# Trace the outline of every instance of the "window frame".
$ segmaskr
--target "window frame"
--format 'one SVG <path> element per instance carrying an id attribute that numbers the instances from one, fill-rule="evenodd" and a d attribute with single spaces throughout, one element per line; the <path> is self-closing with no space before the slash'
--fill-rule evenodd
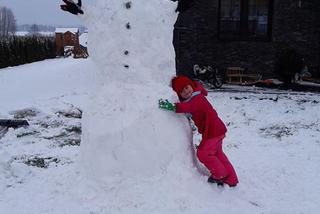
<path id="1" fill-rule="evenodd" d="M 267 21 L 268 19 L 267 30 L 265 36 L 258 36 L 254 37 L 250 36 L 248 28 L 249 24 L 249 0 L 239 0 L 240 2 L 240 16 L 239 27 L 239 31 L 234 38 L 224 38 L 221 34 L 221 2 L 225 0 L 219 0 L 218 5 L 218 11 L 217 30 L 217 34 L 218 40 L 223 41 L 257 41 L 268 42 L 272 41 L 272 30 L 273 10 L 274 0 L 269 0 L 268 5 L 268 16 Z"/>

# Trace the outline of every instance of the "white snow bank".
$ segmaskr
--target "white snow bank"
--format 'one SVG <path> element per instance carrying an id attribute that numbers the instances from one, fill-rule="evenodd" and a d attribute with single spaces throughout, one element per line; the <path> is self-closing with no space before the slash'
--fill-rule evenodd
<path id="1" fill-rule="evenodd" d="M 6 151 L 2 150 L 1 149 L 0 154 L 0 184 L 5 183 L 4 181 L 8 176 L 8 175 L 10 172 L 10 161 L 11 157 L 10 156 Z M 1 184 L 0 187 L 2 187 L 4 188 Z M 0 189 L 2 192 L 3 190 L 4 189 Z"/>
<path id="2" fill-rule="evenodd" d="M 3 111 L 11 111 L 22 106 L 25 108 L 29 106 L 38 101 L 50 99 L 53 100 L 61 96 L 66 97 L 73 97 L 74 103 L 72 104 L 78 104 L 82 106 L 84 101 L 81 97 L 81 100 L 74 100 L 78 94 L 89 93 L 92 89 L 93 85 L 96 81 L 94 76 L 96 67 L 90 59 L 52 59 L 9 68 L 1 69 L 0 76 L 0 98 L 1 96 L 0 109 Z"/>
<path id="3" fill-rule="evenodd" d="M 227 187 L 221 188 L 207 183 L 205 177 L 201 177 L 194 168 L 186 169 L 191 154 L 185 153 L 185 161 L 170 161 L 158 176 L 136 178 L 122 176 L 111 176 L 107 185 L 102 186 L 94 179 L 91 186 L 87 186 L 87 180 L 80 174 L 77 166 L 80 150 L 77 146 L 67 146 L 59 147 L 60 143 L 53 139 L 49 140 L 42 137 L 56 135 L 56 125 L 60 124 L 61 133 L 70 125 L 69 118 L 54 114 L 58 111 L 68 111 L 71 104 L 80 108 L 87 100 L 87 92 L 92 85 L 92 72 L 95 68 L 90 60 L 60 59 L 34 63 L 28 65 L 0 70 L 1 89 L 5 89 L 0 106 L 0 115 L 3 117 L 13 110 L 35 107 L 40 112 L 30 121 L 32 125 L 26 130 L 13 129 L 0 139 L 0 209 L 2 213 L 22 214 L 29 213 L 41 214 L 74 213 L 80 214 L 133 213 L 164 213 L 205 214 L 212 213 L 245 214 L 268 213 L 317 214 L 320 208 L 319 197 L 320 188 L 316 181 L 320 179 L 320 99 L 319 94 L 290 92 L 270 89 L 261 91 L 256 87 L 248 92 L 249 87 L 232 86 L 232 89 L 246 90 L 242 93 L 232 90 L 231 92 L 215 91 L 209 93 L 208 98 L 228 127 L 228 134 L 224 141 L 223 148 L 237 171 L 240 181 L 239 186 L 233 189 Z M 52 157 L 59 159 L 59 163 L 52 162 L 47 169 L 24 164 L 25 161 L 33 157 L 45 158 Z M 161 133 L 173 132 L 169 124 L 173 121 L 168 118 L 167 126 L 160 129 Z M 20 80 L 21 87 L 18 94 L 13 80 Z M 28 86 L 28 80 L 33 80 L 32 86 L 23 93 L 23 86 Z M 22 133 L 33 133 L 34 129 L 41 133 L 16 137 Z M 175 145 L 179 142 L 161 142 L 169 147 Z M 171 117 L 173 113 L 162 111 L 165 117 Z M 111 127 L 114 121 L 106 121 L 105 127 Z M 142 98 L 147 106 L 151 105 L 148 98 Z M 42 92 L 44 84 L 52 86 Z M 96 167 L 93 160 L 87 167 Z M 139 84 L 128 88 L 139 89 Z M 49 128 L 44 127 L 40 124 L 48 124 Z M 179 152 L 184 152 L 184 145 Z M 159 90 L 160 95 L 166 91 Z M 183 154 L 176 153 L 177 157 Z M 129 89 L 128 96 L 132 94 Z M 104 153 L 98 150 L 98 154 Z"/>

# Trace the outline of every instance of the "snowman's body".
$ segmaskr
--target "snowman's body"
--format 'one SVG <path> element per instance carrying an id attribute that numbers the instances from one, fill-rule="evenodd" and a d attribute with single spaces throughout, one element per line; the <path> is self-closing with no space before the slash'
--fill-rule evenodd
<path id="1" fill-rule="evenodd" d="M 94 1 L 84 1 L 82 5 L 91 4 L 86 6 L 84 20 L 89 29 L 89 53 L 99 66 L 100 71 L 97 75 L 100 82 L 88 108 L 84 112 L 83 122 L 82 155 L 83 164 L 86 170 L 87 174 L 105 184 L 118 179 L 152 178 L 167 175 L 168 170 L 174 166 L 180 166 L 190 167 L 191 160 L 188 146 L 191 139 L 191 132 L 187 121 L 184 116 L 158 109 L 157 100 L 162 97 L 175 99 L 175 95 L 169 86 L 170 80 L 175 74 L 174 62 L 175 58 L 172 42 L 173 26 L 176 19 L 175 4 L 169 0 L 137 0 L 133 1 L 115 0 L 96 0 Z M 179 172 L 172 172 L 179 176 Z"/>

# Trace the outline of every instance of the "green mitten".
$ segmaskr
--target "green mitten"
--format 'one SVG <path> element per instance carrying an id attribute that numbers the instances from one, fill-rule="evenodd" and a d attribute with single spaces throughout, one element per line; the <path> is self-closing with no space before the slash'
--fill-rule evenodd
<path id="1" fill-rule="evenodd" d="M 175 112 L 176 111 L 176 107 L 175 104 L 171 103 L 166 99 L 167 100 L 159 99 L 159 108 Z"/>

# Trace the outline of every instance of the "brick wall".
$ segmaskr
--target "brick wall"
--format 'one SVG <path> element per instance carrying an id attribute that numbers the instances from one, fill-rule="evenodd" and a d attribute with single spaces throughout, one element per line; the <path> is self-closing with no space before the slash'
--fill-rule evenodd
<path id="1" fill-rule="evenodd" d="M 246 68 L 249 73 L 259 73 L 266 77 L 274 77 L 273 69 L 276 57 L 279 52 L 288 47 L 294 48 L 302 54 L 314 74 L 320 75 L 320 0 L 301 0 L 300 4 L 298 0 L 274 0 L 273 9 L 271 37 L 271 41 L 220 41 L 218 38 L 218 0 L 196 0 L 196 5 L 191 9 L 179 15 L 175 24 L 174 37 L 174 43 L 176 54 L 176 65 L 177 73 L 192 76 L 192 67 L 194 64 L 211 65 L 216 65 L 222 72 L 226 67 L 233 66 L 240 66 Z"/>
<path id="2" fill-rule="evenodd" d="M 80 52 L 79 35 L 78 33 L 74 34 L 68 31 L 69 32 L 63 33 L 56 33 L 56 37 L 57 53 L 58 56 L 63 56 L 64 54 L 64 47 L 67 46 L 74 46 L 74 54 L 79 54 Z"/>

